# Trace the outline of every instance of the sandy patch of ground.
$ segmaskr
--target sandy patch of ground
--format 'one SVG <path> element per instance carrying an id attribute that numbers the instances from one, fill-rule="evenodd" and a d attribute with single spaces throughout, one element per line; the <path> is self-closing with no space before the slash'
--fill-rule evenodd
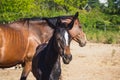
<path id="1" fill-rule="evenodd" d="M 69 65 L 62 64 L 62 80 L 120 80 L 120 44 L 116 45 L 104 44 L 88 43 L 85 47 L 79 47 L 79 45 L 75 42 L 73 41 L 71 45 L 71 51 L 73 55 L 73 59 Z M 18 70 L 12 69 L 0 69 L 0 80 L 19 80 L 20 74 L 21 76 L 22 69 L 16 69 Z M 27 80 L 35 80 L 31 72 Z"/>

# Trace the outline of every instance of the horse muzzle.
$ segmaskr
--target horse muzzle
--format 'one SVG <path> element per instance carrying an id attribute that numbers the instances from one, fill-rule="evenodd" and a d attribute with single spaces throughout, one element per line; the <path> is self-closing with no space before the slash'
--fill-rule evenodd
<path id="1" fill-rule="evenodd" d="M 79 42 L 79 46 L 82 47 L 84 47 L 85 46 L 87 42 L 85 41 L 83 42 Z"/>
<path id="2" fill-rule="evenodd" d="M 84 33 L 82 36 L 80 35 L 75 36 L 73 39 L 77 42 L 78 42 L 80 47 L 84 47 L 86 45 L 87 41 L 86 35 Z"/>
<path id="3" fill-rule="evenodd" d="M 72 55 L 71 54 L 67 55 L 65 53 L 62 57 L 64 64 L 69 64 L 72 59 Z"/>

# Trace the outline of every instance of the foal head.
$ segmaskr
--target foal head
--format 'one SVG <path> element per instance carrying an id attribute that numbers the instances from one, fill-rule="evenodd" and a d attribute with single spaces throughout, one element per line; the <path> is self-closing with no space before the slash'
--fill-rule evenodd
<path id="1" fill-rule="evenodd" d="M 55 38 L 56 42 L 55 40 L 56 44 L 53 45 L 58 46 L 56 48 L 59 54 L 62 58 L 64 63 L 67 64 L 72 60 L 72 56 L 70 50 L 70 43 L 72 38 L 71 37 L 69 34 L 67 29 L 63 28 L 57 28 L 56 30 L 55 28 L 54 36 L 55 34 Z"/>
<path id="2" fill-rule="evenodd" d="M 55 41 L 57 43 L 54 43 L 54 47 L 56 44 L 57 47 L 55 48 L 59 50 L 57 50 L 59 54 L 62 58 L 64 63 L 66 64 L 70 64 L 68 63 L 72 60 L 72 56 L 70 50 L 70 43 L 72 39 L 72 38 L 69 33 L 69 30 L 72 29 L 74 22 L 75 17 L 71 22 L 70 24 L 66 25 L 66 24 L 61 22 L 61 21 L 59 18 L 56 25 L 57 25 L 57 28 L 56 26 L 54 31 Z"/>

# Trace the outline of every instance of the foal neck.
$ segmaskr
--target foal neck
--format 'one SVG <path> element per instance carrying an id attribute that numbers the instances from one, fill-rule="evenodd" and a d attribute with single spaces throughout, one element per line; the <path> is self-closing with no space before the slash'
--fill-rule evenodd
<path id="1" fill-rule="evenodd" d="M 59 59 L 60 55 L 59 56 L 60 52 L 59 48 L 57 42 L 57 41 L 54 34 L 53 35 L 49 41 L 49 43 L 48 43 L 46 51 L 47 51 L 45 59 L 48 64 L 55 64 L 55 62 Z"/>

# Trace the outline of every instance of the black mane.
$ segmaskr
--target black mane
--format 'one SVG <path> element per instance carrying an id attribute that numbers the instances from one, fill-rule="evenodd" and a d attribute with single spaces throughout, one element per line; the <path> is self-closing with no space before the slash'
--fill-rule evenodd
<path id="1" fill-rule="evenodd" d="M 56 24 L 59 18 L 61 20 L 68 19 L 72 19 L 74 15 L 70 15 L 68 16 L 63 16 L 49 17 L 38 17 L 26 18 L 22 18 L 18 20 L 21 21 L 27 22 L 28 26 L 29 24 L 29 22 L 32 21 L 38 21 L 47 22 L 50 27 L 54 29 L 55 28 L 58 26 Z"/>

